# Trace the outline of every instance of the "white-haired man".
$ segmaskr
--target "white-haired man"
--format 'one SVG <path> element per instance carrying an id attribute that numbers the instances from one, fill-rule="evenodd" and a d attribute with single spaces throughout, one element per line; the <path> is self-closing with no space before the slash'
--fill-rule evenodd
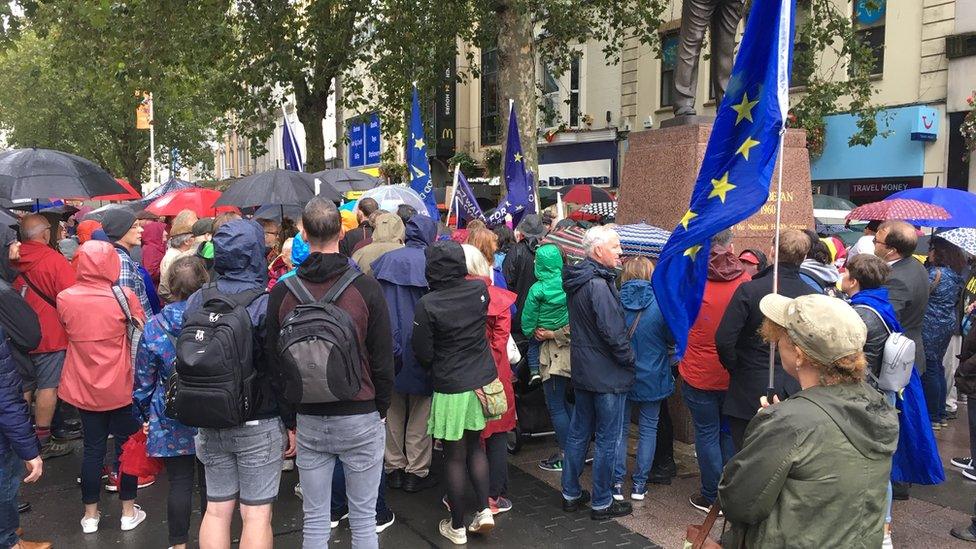
<path id="1" fill-rule="evenodd" d="M 600 520 L 631 514 L 631 503 L 612 500 L 611 487 L 614 462 L 622 426 L 624 405 L 635 376 L 634 356 L 629 341 L 623 310 L 615 284 L 615 269 L 620 261 L 621 248 L 618 234 L 606 227 L 593 227 L 586 232 L 583 242 L 587 258 L 577 265 L 564 267 L 564 281 L 570 320 L 572 381 L 575 392 L 575 404 L 565 448 L 562 477 L 563 510 L 575 513 L 589 498 L 589 494 L 580 488 L 579 478 L 583 468 L 587 447 L 595 430 L 596 444 L 592 474 L 593 482 L 591 519 Z"/>

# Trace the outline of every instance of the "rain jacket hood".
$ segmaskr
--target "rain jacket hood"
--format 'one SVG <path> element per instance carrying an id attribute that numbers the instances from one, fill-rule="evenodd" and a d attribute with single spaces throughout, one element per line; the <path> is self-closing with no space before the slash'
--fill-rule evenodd
<path id="1" fill-rule="evenodd" d="M 467 274 L 467 269 L 464 254 L 461 245 L 451 241 L 436 242 L 426 250 L 426 276 L 431 290 L 443 289 L 460 279 L 464 279 Z"/>
<path id="2" fill-rule="evenodd" d="M 537 248 L 534 272 L 537 281 L 559 281 L 561 287 L 563 263 L 561 252 L 556 244 L 547 244 Z"/>
<path id="3" fill-rule="evenodd" d="M 437 228 L 436 222 L 430 218 L 421 214 L 416 214 L 407 221 L 405 229 L 406 242 L 404 248 L 385 253 L 371 264 L 372 274 L 376 279 L 400 286 L 408 286 L 426 289 L 428 285 L 425 275 L 425 268 L 427 261 L 423 251 L 436 240 Z"/>
<path id="4" fill-rule="evenodd" d="M 310 249 L 308 245 L 304 240 L 299 231 L 293 239 L 291 258 L 293 270 L 298 268 L 310 255 Z"/>
<path id="5" fill-rule="evenodd" d="M 563 268 L 563 280 L 564 288 L 567 293 L 575 292 L 594 278 L 598 277 L 603 278 L 612 284 L 615 279 L 614 271 L 588 258 L 575 265 L 568 265 Z"/>
<path id="6" fill-rule="evenodd" d="M 729 281 L 737 279 L 743 274 L 744 268 L 741 262 L 731 249 L 717 245 L 712 247 L 709 258 L 707 279 L 714 281 Z"/>
<path id="7" fill-rule="evenodd" d="M 620 288 L 620 296 L 621 302 L 626 310 L 631 311 L 638 311 L 643 310 L 649 306 L 655 299 L 651 281 L 638 279 L 628 281 Z"/>
<path id="8" fill-rule="evenodd" d="M 353 252 L 352 258 L 365 274 L 370 274 L 373 262 L 386 253 L 404 246 L 405 230 L 402 220 L 396 214 L 382 214 L 375 221 L 376 226 L 373 231 L 370 243 Z"/>
<path id="9" fill-rule="evenodd" d="M 166 224 L 159 222 L 150 222 L 143 225 L 142 244 L 142 264 L 149 273 L 152 278 L 154 283 L 158 284 L 160 277 L 160 265 L 163 257 L 166 252 L 166 244 L 164 240 L 164 236 L 166 229 Z"/>
<path id="10" fill-rule="evenodd" d="M 437 232 L 437 225 L 435 221 L 429 217 L 421 214 L 416 214 L 407 221 L 405 228 L 405 244 L 409 247 L 413 247 L 426 248 L 436 240 Z"/>
<path id="11" fill-rule="evenodd" d="M 262 227 L 256 222 L 248 220 L 235 220 L 221 226 L 213 236 L 214 252 L 214 269 L 220 280 L 243 285 L 245 290 L 248 287 L 264 287 L 266 274 L 264 235 Z"/>
<path id="12" fill-rule="evenodd" d="M 536 328 L 555 330 L 567 325 L 569 321 L 569 317 L 562 275 L 563 264 L 561 252 L 555 244 L 545 244 L 538 248 L 535 255 L 534 273 L 536 280 L 529 290 L 522 305 L 520 327 L 525 337 L 530 337 Z"/>
<path id="13" fill-rule="evenodd" d="M 74 260 L 74 265 L 78 283 L 102 286 L 109 286 L 115 283 L 120 273 L 121 263 L 117 252 L 112 244 L 92 240 L 79 247 Z"/>
<path id="14" fill-rule="evenodd" d="M 840 279 L 840 274 L 836 266 L 832 265 L 825 265 L 813 259 L 805 259 L 801 265 L 800 269 L 801 271 L 817 278 L 824 283 L 829 286 L 836 284 Z"/>

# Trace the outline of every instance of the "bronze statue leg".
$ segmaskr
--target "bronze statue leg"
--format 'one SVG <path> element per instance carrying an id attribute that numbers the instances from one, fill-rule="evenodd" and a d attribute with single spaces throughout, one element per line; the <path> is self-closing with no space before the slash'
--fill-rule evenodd
<path id="1" fill-rule="evenodd" d="M 711 24 L 712 53 L 710 60 L 715 76 L 711 83 L 717 104 L 720 105 L 729 80 L 733 64 L 736 37 L 738 24 L 741 18 L 744 5 L 744 0 L 723 0 L 713 14 Z"/>
<path id="2" fill-rule="evenodd" d="M 697 86 L 699 61 L 705 33 L 710 23 L 717 4 L 717 0 L 684 0 L 682 8 L 682 17 L 680 30 L 674 81 L 675 94 L 673 108 L 675 115 L 695 115 L 695 98 Z"/>

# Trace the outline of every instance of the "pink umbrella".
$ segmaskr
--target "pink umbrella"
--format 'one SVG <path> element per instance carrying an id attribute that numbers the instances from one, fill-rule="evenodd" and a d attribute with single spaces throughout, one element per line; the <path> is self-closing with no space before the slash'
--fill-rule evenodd
<path id="1" fill-rule="evenodd" d="M 848 213 L 845 219 L 848 221 L 855 220 L 869 221 L 898 220 L 945 220 L 950 218 L 950 214 L 942 207 L 910 199 L 892 199 L 871 203 L 856 207 Z"/>
<path id="2" fill-rule="evenodd" d="M 221 197 L 221 192 L 215 190 L 203 188 L 188 188 L 167 194 L 155 200 L 145 210 L 158 216 L 174 216 L 183 210 L 189 209 L 201 217 L 213 216 L 223 212 L 236 212 L 240 210 L 233 206 L 214 206 L 215 202 Z"/>

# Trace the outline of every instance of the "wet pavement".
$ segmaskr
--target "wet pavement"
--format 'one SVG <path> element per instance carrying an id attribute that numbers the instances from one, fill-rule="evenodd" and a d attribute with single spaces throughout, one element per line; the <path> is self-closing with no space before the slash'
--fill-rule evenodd
<path id="1" fill-rule="evenodd" d="M 514 505 L 513 511 L 498 517 L 495 530 L 488 537 L 469 536 L 468 546 L 560 548 L 569 547 L 682 547 L 686 524 L 701 523 L 705 515 L 689 505 L 688 497 L 698 489 L 698 475 L 692 446 L 676 442 L 674 447 L 680 475 L 668 486 L 651 486 L 644 502 L 634 502 L 634 515 L 601 523 L 590 520 L 588 513 L 566 514 L 560 510 L 559 474 L 539 470 L 538 461 L 548 456 L 554 448 L 554 439 L 546 437 L 527 441 L 520 452 L 510 458 L 510 496 Z M 80 490 L 75 481 L 80 466 L 81 444 L 77 441 L 72 455 L 46 462 L 43 480 L 23 490 L 23 497 L 33 505 L 33 511 L 21 516 L 27 539 L 49 539 L 59 548 L 98 548 L 111 547 L 151 549 L 168 547 L 165 513 L 167 482 L 162 474 L 156 484 L 139 491 L 138 503 L 148 512 L 148 520 L 134 531 L 119 531 L 119 504 L 113 495 L 104 493 L 101 508 L 104 517 L 98 534 L 82 535 L 79 523 L 82 513 Z M 966 479 L 949 462 L 950 458 L 969 454 L 965 404 L 962 404 L 958 419 L 936 434 L 948 478 L 941 486 L 913 486 L 910 500 L 894 502 L 894 547 L 917 548 L 963 548 L 976 546 L 952 538 L 948 533 L 951 526 L 967 524 L 976 498 L 976 483 Z M 380 535 L 380 546 L 399 549 L 455 547 L 437 534 L 437 522 L 448 515 L 440 501 L 444 488 L 437 486 L 417 494 L 389 490 L 387 498 L 396 515 L 396 523 Z M 281 495 L 275 506 L 274 528 L 276 547 L 299 547 L 301 543 L 302 505 L 292 490 L 298 479 L 297 472 L 283 473 Z M 332 547 L 350 547 L 350 533 L 346 520 L 333 533 Z M 195 547 L 200 516 L 194 512 L 190 546 Z M 235 536 L 240 532 L 239 520 L 234 523 Z M 713 534 L 716 538 L 722 525 L 720 520 Z M 590 483 L 586 469 L 584 487 Z"/>

